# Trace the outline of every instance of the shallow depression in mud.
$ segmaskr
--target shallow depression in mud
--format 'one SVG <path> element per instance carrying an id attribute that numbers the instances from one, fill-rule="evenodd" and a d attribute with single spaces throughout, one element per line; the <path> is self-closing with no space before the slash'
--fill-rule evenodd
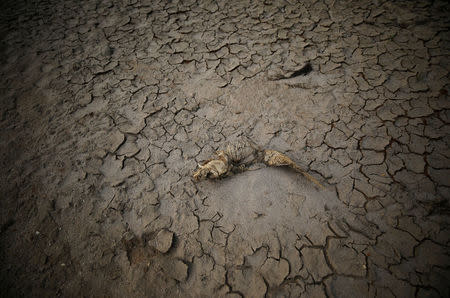
<path id="1" fill-rule="evenodd" d="M 218 181 L 207 181 L 200 184 L 199 188 L 207 197 L 205 203 L 213 210 L 222 215 L 221 223 L 226 224 L 231 223 L 240 225 L 247 237 L 258 237 L 265 234 L 270 230 L 279 229 L 291 230 L 297 233 L 307 233 L 313 231 L 316 225 L 329 218 L 331 212 L 337 211 L 340 207 L 340 203 L 332 191 L 316 189 L 308 180 L 301 175 L 293 172 L 286 168 L 265 168 L 243 173 Z"/>

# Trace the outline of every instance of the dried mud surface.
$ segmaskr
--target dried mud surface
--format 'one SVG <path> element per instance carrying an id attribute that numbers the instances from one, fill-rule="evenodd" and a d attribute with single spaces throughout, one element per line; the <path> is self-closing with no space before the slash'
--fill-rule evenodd
<path id="1" fill-rule="evenodd" d="M 449 206 L 450 193 L 449 6 L 445 1 L 138 1 L 48 1 L 5 1 L 1 2 L 0 47 L 0 268 L 1 296 L 205 297 L 450 297 Z M 254 169 L 222 180 L 193 183 L 191 176 L 197 165 L 229 141 L 240 136 L 250 137 L 259 145 L 285 152 L 325 185 L 327 190 L 319 190 L 302 176 L 283 168 Z M 283 80 L 309 63 L 313 69 L 306 74 Z"/>

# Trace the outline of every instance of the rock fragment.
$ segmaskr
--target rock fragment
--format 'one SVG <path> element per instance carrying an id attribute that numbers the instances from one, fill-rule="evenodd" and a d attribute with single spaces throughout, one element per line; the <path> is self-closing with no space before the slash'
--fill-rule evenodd
<path id="1" fill-rule="evenodd" d="M 163 253 L 167 253 L 171 247 L 172 246 L 173 238 L 173 232 L 163 229 L 164 230 L 159 231 L 154 240 L 153 245 L 159 252 Z"/>

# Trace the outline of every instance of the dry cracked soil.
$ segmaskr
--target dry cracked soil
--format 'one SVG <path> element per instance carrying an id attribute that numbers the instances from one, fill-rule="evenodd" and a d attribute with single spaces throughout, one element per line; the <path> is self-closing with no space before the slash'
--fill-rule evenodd
<path id="1" fill-rule="evenodd" d="M 20 1 L 4 0 L 0 5 L 0 226 L 0 296 L 58 297 L 450 297 L 450 101 L 449 96 L 450 8 L 446 1 L 350 1 L 330 0 L 228 1 L 72 0 Z M 194 183 L 190 177 L 198 164 L 231 140 L 244 136 L 262 146 L 287 153 L 325 186 L 325 190 L 318 189 L 304 177 L 288 169 L 259 167 L 221 180 Z"/>

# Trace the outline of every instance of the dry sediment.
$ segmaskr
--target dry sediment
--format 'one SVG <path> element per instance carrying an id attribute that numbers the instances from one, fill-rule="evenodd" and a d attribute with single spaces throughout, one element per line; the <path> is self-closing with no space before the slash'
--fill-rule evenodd
<path id="1" fill-rule="evenodd" d="M 197 297 L 201 296 L 290 297 L 449 297 L 449 234 L 450 160 L 449 49 L 449 9 L 447 1 L 145 1 L 99 1 L 1 1 L 0 6 L 0 296 L 20 296 Z M 320 191 L 296 172 L 270 167 L 242 173 L 217 182 L 209 180 L 196 185 L 190 178 L 198 162 L 207 159 L 230 140 L 246 135 L 262 146 L 289 155 L 328 187 Z M 311 70 L 296 74 L 309 62 Z"/>

